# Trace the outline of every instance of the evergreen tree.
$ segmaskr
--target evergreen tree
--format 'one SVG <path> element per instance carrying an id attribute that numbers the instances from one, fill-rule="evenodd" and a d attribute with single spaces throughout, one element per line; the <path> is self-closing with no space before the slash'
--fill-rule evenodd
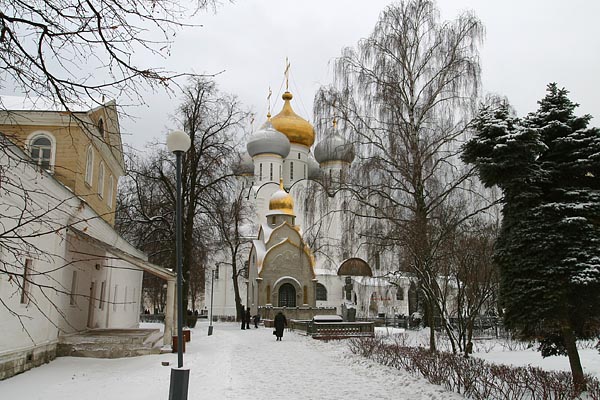
<path id="1" fill-rule="evenodd" d="M 503 225 L 496 247 L 495 260 L 500 268 L 500 293 L 506 326 L 519 334 L 522 338 L 539 340 L 542 356 L 561 354 L 568 355 L 575 385 L 584 386 L 584 377 L 576 346 L 576 338 L 592 338 L 600 332 L 600 193 L 600 130 L 596 128 L 587 128 L 591 115 L 575 116 L 574 111 L 578 105 L 568 99 L 566 90 L 550 84 L 545 98 L 539 101 L 539 109 L 522 120 L 510 116 L 508 106 L 504 104 L 495 109 L 484 109 L 475 122 L 476 136 L 465 145 L 463 156 L 465 162 L 475 164 L 481 179 L 487 187 L 497 185 L 504 192 Z"/>

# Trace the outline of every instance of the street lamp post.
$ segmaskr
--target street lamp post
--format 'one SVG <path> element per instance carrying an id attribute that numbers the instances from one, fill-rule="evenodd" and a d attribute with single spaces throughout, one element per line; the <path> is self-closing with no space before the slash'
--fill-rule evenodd
<path id="1" fill-rule="evenodd" d="M 213 319 L 213 303 L 214 295 L 213 297 L 214 289 L 214 279 L 215 271 L 213 268 L 211 271 L 211 294 L 210 315 L 210 319 L 208 332 L 208 336 L 212 335 L 213 331 L 212 321 Z"/>
<path id="2" fill-rule="evenodd" d="M 190 147 L 191 141 L 188 135 L 180 131 L 173 131 L 167 137 L 167 148 L 176 155 L 176 246 L 177 282 L 177 339 L 178 369 L 171 368 L 171 376 L 169 396 L 169 400 L 187 400 L 189 377 L 189 369 L 183 369 L 183 316 L 184 312 L 183 307 L 182 278 L 182 210 L 181 187 L 181 172 L 182 156 Z"/>

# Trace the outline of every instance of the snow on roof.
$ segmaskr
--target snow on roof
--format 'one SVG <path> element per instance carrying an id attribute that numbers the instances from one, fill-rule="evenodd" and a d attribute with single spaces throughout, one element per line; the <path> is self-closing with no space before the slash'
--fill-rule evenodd
<path id="1" fill-rule="evenodd" d="M 8 95 L 0 95 L 0 109 L 8 110 L 31 111 L 66 111 L 64 105 L 59 102 L 56 102 L 49 98 L 39 97 L 31 97 Z M 81 112 L 85 112 L 89 111 L 89 108 L 82 107 L 73 103 L 69 103 L 68 105 L 71 111 Z"/>
<path id="2" fill-rule="evenodd" d="M 264 236 L 264 242 L 267 243 L 274 229 L 275 228 L 271 228 L 268 224 L 261 224 Z"/>
<path id="3" fill-rule="evenodd" d="M 354 276 L 352 278 L 357 282 L 365 286 L 391 286 L 391 284 L 387 279 L 378 277 L 355 276 Z"/>
<path id="4" fill-rule="evenodd" d="M 257 266 L 262 266 L 262 262 L 266 253 L 266 250 L 265 245 L 262 241 L 257 239 L 252 241 L 254 248 L 256 252 L 256 260 Z"/>
<path id="5" fill-rule="evenodd" d="M 318 275 L 325 276 L 323 275 L 337 276 L 337 272 L 333 270 L 329 269 L 321 268 L 315 268 L 314 270 L 316 275 Z"/>

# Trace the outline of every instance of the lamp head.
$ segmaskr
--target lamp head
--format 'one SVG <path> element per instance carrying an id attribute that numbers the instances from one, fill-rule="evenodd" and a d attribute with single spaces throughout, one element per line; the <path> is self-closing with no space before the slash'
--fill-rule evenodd
<path id="1" fill-rule="evenodd" d="M 189 136 L 185 133 L 181 131 L 173 131 L 167 135 L 167 146 L 170 152 L 186 152 L 190 148 L 191 144 L 191 140 Z"/>

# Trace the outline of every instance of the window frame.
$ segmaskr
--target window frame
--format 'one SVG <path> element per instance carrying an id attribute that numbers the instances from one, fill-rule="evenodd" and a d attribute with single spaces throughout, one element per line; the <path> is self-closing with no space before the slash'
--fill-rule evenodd
<path id="1" fill-rule="evenodd" d="M 107 193 L 107 206 L 111 209 L 113 208 L 114 188 L 114 178 L 112 174 L 110 174 L 108 179 L 107 186 L 108 184 Z"/>
<path id="2" fill-rule="evenodd" d="M 21 285 L 21 289 L 20 304 L 24 305 L 28 305 L 30 300 L 31 288 L 31 275 L 33 260 L 32 258 L 25 258 L 23 265 L 23 272 L 22 277 L 23 281 Z"/>
<path id="3" fill-rule="evenodd" d="M 56 141 L 53 135 L 46 131 L 35 131 L 28 136 L 27 141 L 27 153 L 28 155 L 34 163 L 36 165 L 45 170 L 53 173 L 55 164 L 56 156 Z M 50 152 L 49 165 L 47 169 L 42 166 L 39 158 L 35 159 L 33 158 L 32 153 L 34 146 L 34 141 L 42 137 L 47 138 L 50 142 Z"/>
<path id="4" fill-rule="evenodd" d="M 101 161 L 99 165 L 98 175 L 97 192 L 97 193 L 100 199 L 104 198 L 104 188 L 105 166 L 104 161 Z"/>
<path id="5" fill-rule="evenodd" d="M 92 187 L 93 177 L 94 155 L 94 153 L 92 145 L 89 145 L 86 151 L 86 162 L 85 167 L 84 182 L 89 186 L 87 187 Z"/>

